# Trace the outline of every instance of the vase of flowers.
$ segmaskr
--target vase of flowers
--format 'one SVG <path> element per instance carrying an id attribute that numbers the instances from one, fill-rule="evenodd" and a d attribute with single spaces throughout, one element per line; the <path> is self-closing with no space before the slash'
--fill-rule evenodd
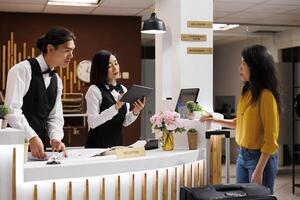
<path id="1" fill-rule="evenodd" d="M 157 132 L 162 132 L 162 149 L 166 151 L 170 151 L 174 149 L 174 132 L 180 132 L 180 133 L 185 131 L 184 127 L 180 125 L 179 119 L 180 117 L 179 113 L 172 111 L 163 111 L 165 112 L 161 112 L 154 115 L 150 118 L 150 121 L 152 125 L 152 129 L 154 133 Z"/>

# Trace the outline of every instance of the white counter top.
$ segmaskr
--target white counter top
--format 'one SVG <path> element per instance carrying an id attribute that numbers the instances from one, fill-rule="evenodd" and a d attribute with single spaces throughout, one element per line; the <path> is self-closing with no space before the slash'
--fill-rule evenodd
<path id="1" fill-rule="evenodd" d="M 8 128 L 4 129 L 0 129 L 0 145 L 9 145 L 24 144 L 24 141 L 25 139 L 23 131 L 21 130 L 11 128 Z"/>
<path id="2" fill-rule="evenodd" d="M 117 159 L 115 155 L 95 157 L 88 158 L 74 159 L 69 158 L 59 161 L 62 163 L 58 165 L 46 165 L 46 161 L 37 161 L 27 162 L 24 166 L 24 181 L 28 182 L 32 181 L 51 180 L 56 179 L 73 178 L 108 175 L 111 174 L 118 174 L 127 172 L 131 172 L 170 167 L 188 163 L 203 159 L 205 158 L 205 149 L 193 150 L 185 150 L 163 151 L 159 149 L 155 150 L 146 151 L 146 155 L 147 156 L 123 159 Z"/>

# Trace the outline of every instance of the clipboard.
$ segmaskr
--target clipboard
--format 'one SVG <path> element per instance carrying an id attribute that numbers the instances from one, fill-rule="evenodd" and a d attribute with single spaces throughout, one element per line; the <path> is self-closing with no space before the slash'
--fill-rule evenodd
<path id="1" fill-rule="evenodd" d="M 144 97 L 150 95 L 153 89 L 153 88 L 143 86 L 134 84 L 129 88 L 128 87 L 128 91 L 121 97 L 120 101 L 128 103 L 132 103 L 137 100 L 139 99 L 142 100 L 143 98 Z"/>

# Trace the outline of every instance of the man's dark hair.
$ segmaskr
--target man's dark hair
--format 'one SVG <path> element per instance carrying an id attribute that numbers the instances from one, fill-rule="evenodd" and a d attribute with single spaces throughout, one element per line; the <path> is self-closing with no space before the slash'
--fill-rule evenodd
<path id="1" fill-rule="evenodd" d="M 76 39 L 75 35 L 69 30 L 63 27 L 53 27 L 53 28 L 49 30 L 46 34 L 37 40 L 36 45 L 39 50 L 44 54 L 48 53 L 47 52 L 47 45 L 50 44 L 55 48 L 64 43 Z"/>

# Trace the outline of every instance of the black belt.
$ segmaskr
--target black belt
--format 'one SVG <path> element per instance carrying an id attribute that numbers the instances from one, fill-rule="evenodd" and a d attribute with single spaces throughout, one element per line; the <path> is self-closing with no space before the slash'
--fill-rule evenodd
<path id="1" fill-rule="evenodd" d="M 254 152 L 258 151 L 261 152 L 261 150 L 259 149 L 251 149 L 239 146 L 241 147 L 238 147 L 242 150 L 251 151 L 256 151 Z"/>

